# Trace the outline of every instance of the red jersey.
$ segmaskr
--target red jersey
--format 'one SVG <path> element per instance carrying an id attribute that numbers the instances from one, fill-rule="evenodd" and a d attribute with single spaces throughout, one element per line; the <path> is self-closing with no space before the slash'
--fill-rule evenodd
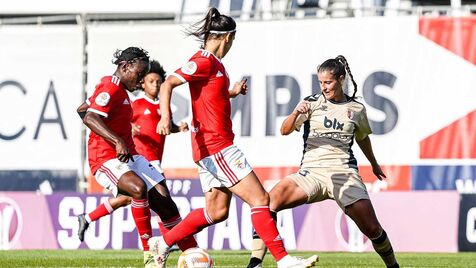
<path id="1" fill-rule="evenodd" d="M 128 148 L 129 152 L 133 155 L 137 154 L 131 134 L 131 121 L 133 113 L 128 95 L 125 88 L 120 82 L 119 78 L 115 76 L 107 76 L 102 78 L 100 83 L 96 87 L 94 92 L 87 102 L 89 106 L 87 112 L 93 112 L 102 116 L 105 124 L 110 130 L 123 139 Z M 116 151 L 115 146 L 91 130 L 88 143 L 88 159 L 92 174 L 95 174 L 98 168 L 105 162 L 116 157 Z"/>
<path id="2" fill-rule="evenodd" d="M 159 100 L 155 101 L 145 96 L 144 97 L 137 99 L 132 103 L 133 113 L 132 123 L 140 127 L 140 133 L 135 135 L 133 138 L 136 146 L 136 150 L 149 161 L 158 160 L 162 162 L 163 151 L 166 137 L 165 135 L 159 135 L 156 130 L 157 125 L 161 117 L 159 113 L 160 109 Z"/>
<path id="3" fill-rule="evenodd" d="M 174 75 L 184 82 L 188 82 L 191 94 L 193 118 L 191 130 L 192 132 L 192 140 L 193 160 L 197 161 L 218 152 L 223 149 L 233 144 L 234 135 L 232 129 L 230 96 L 228 91 L 230 83 L 228 75 L 221 61 L 210 52 L 205 50 L 199 50 L 189 61 L 185 66 L 175 71 Z"/>

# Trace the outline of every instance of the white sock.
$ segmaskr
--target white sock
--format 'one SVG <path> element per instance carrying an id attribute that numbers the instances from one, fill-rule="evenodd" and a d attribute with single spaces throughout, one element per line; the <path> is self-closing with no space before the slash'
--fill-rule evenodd
<path id="1" fill-rule="evenodd" d="M 88 213 L 87 215 L 86 213 L 85 218 L 88 223 L 91 223 L 92 221 Z"/>

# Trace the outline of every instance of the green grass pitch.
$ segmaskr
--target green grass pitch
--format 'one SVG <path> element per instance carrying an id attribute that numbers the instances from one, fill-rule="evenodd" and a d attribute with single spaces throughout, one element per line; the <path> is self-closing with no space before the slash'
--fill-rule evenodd
<path id="1" fill-rule="evenodd" d="M 137 250 L 12 250 L 8 251 L 0 251 L 0 267 L 142 267 L 142 253 Z M 397 253 L 401 267 L 476 267 L 476 253 Z M 384 267 L 383 263 L 375 253 L 319 252 L 320 260 L 317 267 Z M 246 251 L 209 251 L 215 262 L 215 267 L 246 267 L 250 253 Z M 167 267 L 171 268 L 175 267 L 179 253 L 174 251 L 169 257 Z M 265 260 L 264 267 L 276 267 L 269 253 Z M 291 252 L 297 256 L 309 256 L 317 253 L 309 252 Z"/>

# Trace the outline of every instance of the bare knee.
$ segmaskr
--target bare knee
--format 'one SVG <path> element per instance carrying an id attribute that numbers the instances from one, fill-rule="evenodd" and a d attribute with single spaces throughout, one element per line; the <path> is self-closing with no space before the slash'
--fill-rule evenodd
<path id="1" fill-rule="evenodd" d="M 269 192 L 264 191 L 263 194 L 252 197 L 252 198 L 249 203 L 250 207 L 261 206 L 269 206 L 270 202 L 270 197 L 268 193 Z"/>
<path id="2" fill-rule="evenodd" d="M 364 234 L 370 239 L 374 239 L 379 237 L 381 234 L 383 230 L 379 224 L 372 224 L 364 228 L 367 230 L 363 230 Z"/>
<path id="3" fill-rule="evenodd" d="M 229 209 L 228 207 L 224 207 L 216 208 L 216 207 L 209 211 L 206 211 L 214 223 L 218 223 L 223 221 L 227 219 L 229 214 Z"/>
<path id="4" fill-rule="evenodd" d="M 143 181 L 141 181 L 130 185 L 128 190 L 130 195 L 133 199 L 146 199 L 147 197 L 147 187 Z"/>

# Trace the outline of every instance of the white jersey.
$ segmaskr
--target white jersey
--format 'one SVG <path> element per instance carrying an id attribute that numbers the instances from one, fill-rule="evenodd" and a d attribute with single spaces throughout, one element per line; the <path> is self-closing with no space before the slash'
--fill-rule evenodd
<path id="1" fill-rule="evenodd" d="M 301 164 L 301 169 L 310 168 L 353 168 L 357 169 L 357 162 L 354 156 L 351 148 L 353 144 L 354 138 L 358 141 L 362 140 L 372 133 L 367 117 L 364 105 L 354 100 L 338 103 L 327 100 L 320 94 L 316 94 L 304 98 L 312 104 L 308 113 L 299 115 L 295 123 L 295 127 L 298 132 L 303 124 L 304 126 L 304 147 L 303 158 Z"/>

